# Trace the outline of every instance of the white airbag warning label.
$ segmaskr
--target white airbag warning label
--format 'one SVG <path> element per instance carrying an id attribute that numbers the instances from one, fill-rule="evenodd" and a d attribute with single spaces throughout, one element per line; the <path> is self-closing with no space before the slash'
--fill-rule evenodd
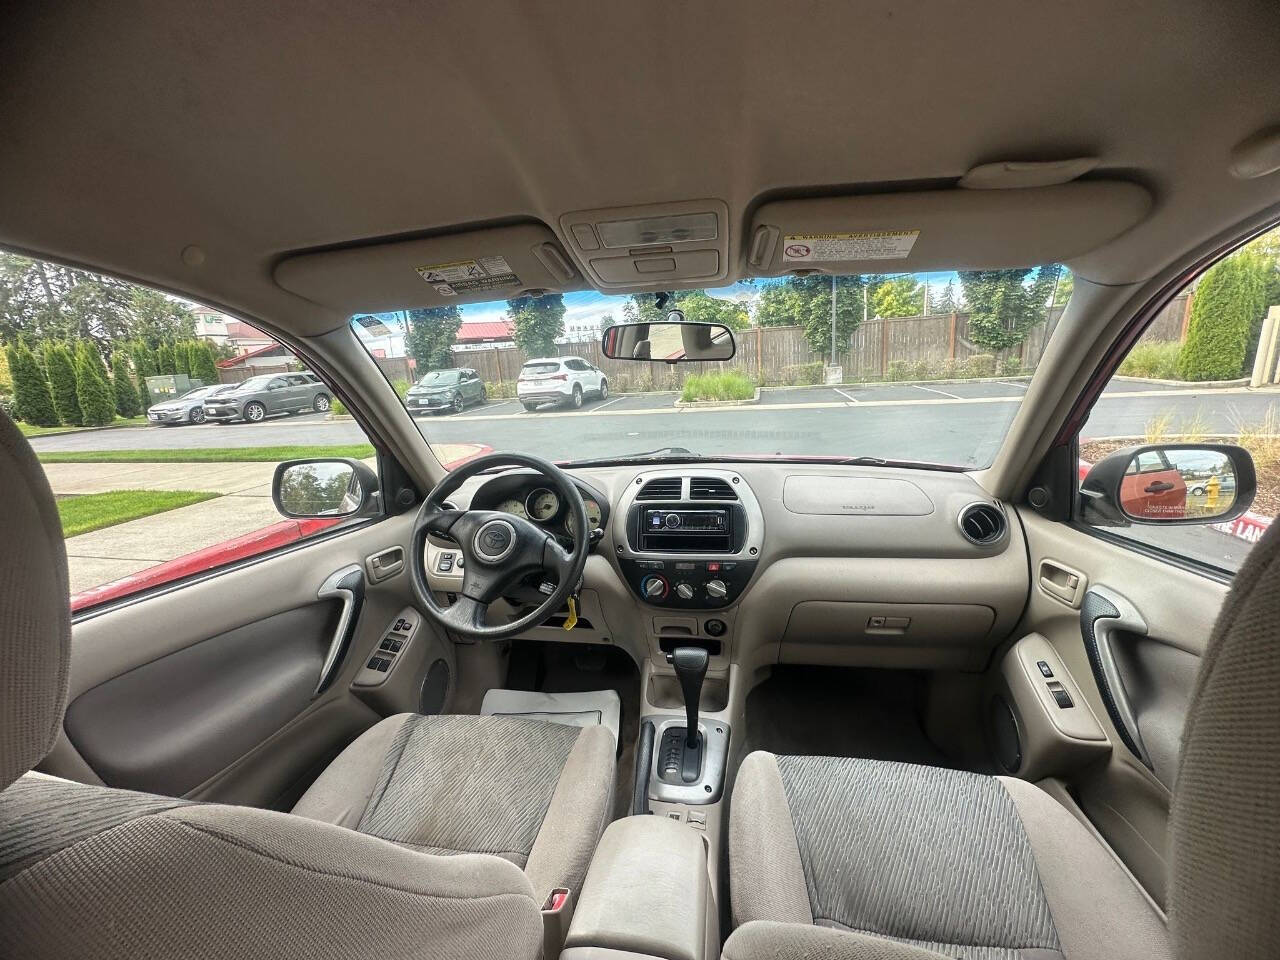
<path id="1" fill-rule="evenodd" d="M 422 279 L 432 285 L 441 296 L 455 296 L 460 293 L 516 286 L 521 282 L 501 255 L 470 260 L 463 260 L 420 266 L 416 268 Z"/>
<path id="2" fill-rule="evenodd" d="M 869 232 L 797 235 L 786 235 L 783 250 L 783 262 L 792 263 L 901 259 L 907 257 L 919 235 L 919 230 L 904 231 L 873 231 Z"/>

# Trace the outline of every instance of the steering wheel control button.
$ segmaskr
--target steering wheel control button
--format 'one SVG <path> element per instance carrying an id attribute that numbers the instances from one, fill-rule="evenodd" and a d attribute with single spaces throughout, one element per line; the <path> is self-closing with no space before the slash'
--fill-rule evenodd
<path id="1" fill-rule="evenodd" d="M 503 519 L 495 518 L 483 524 L 477 531 L 474 537 L 472 546 L 477 557 L 485 562 L 492 563 L 500 562 L 512 553 L 515 548 L 517 540 L 515 529 L 512 524 Z"/>
<path id="2" fill-rule="evenodd" d="M 685 582 L 681 582 L 676 585 L 676 593 L 679 598 L 685 600 L 689 600 L 693 598 L 695 592 L 693 586 Z"/>
<path id="3" fill-rule="evenodd" d="M 711 619 L 706 621 L 704 628 L 705 632 L 712 637 L 720 637 L 726 632 L 727 626 L 724 621 L 717 619 Z"/>
<path id="4" fill-rule="evenodd" d="M 728 590 L 726 585 L 722 580 L 714 579 L 707 582 L 705 586 L 706 592 L 709 598 L 716 600 L 727 598 Z"/>
<path id="5" fill-rule="evenodd" d="M 437 563 L 437 572 L 444 573 L 452 572 L 454 565 L 454 555 L 447 553 L 441 553 L 438 558 Z"/>

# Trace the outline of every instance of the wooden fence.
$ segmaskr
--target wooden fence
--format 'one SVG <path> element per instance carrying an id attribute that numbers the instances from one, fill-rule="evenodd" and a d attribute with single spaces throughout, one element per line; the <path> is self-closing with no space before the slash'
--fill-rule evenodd
<path id="1" fill-rule="evenodd" d="M 1044 322 L 1033 326 L 1020 346 L 1000 351 L 986 351 L 971 342 L 967 313 L 888 319 L 871 319 L 859 325 L 838 359 L 846 382 L 870 381 L 943 375 L 976 354 L 993 354 L 997 371 L 1034 370 L 1063 310 L 1055 307 Z M 599 341 L 556 344 L 554 356 L 580 356 L 604 371 L 614 391 L 678 389 L 689 374 L 735 368 L 763 385 L 809 382 L 821 373 L 813 368 L 822 363 L 822 356 L 811 348 L 800 326 L 752 327 L 735 334 L 737 353 L 728 362 L 669 364 L 608 359 L 602 356 Z M 514 382 L 528 357 L 519 349 L 509 346 L 454 352 L 453 366 L 474 368 L 486 383 Z M 1149 339 L 1182 341 L 1190 311 L 1190 296 L 1184 292 L 1163 309 L 1146 332 Z M 218 370 L 222 383 L 239 382 L 259 374 L 286 372 L 290 368 L 279 363 Z M 390 382 L 412 380 L 414 373 L 407 358 L 375 358 Z"/>

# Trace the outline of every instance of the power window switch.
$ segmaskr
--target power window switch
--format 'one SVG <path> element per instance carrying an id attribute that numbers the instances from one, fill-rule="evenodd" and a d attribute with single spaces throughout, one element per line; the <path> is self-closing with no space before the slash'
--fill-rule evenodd
<path id="1" fill-rule="evenodd" d="M 366 665 L 368 669 L 377 670 L 378 668 L 377 664 L 381 661 L 380 657 L 375 656 L 370 659 Z"/>
<path id="2" fill-rule="evenodd" d="M 1048 678 L 1053 678 L 1054 674 L 1051 668 L 1045 660 L 1037 660 L 1037 666 L 1043 677 Z"/>
<path id="3" fill-rule="evenodd" d="M 1065 709 L 1073 707 L 1073 702 L 1069 694 L 1061 683 L 1054 682 L 1047 685 L 1058 707 Z"/>

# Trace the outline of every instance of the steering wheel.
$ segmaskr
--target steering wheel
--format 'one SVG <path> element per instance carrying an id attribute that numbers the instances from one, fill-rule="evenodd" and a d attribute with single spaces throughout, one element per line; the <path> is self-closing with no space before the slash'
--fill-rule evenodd
<path id="1" fill-rule="evenodd" d="M 465 638 L 480 640 L 506 639 L 540 625 L 561 609 L 577 586 L 584 570 L 591 541 L 585 505 L 578 487 L 560 468 L 540 458 L 520 453 L 496 453 L 476 458 L 448 475 L 428 495 L 415 518 L 410 553 L 412 587 L 421 608 L 437 624 Z M 444 509 L 445 499 L 471 477 L 496 466 L 522 466 L 534 469 L 552 486 L 573 513 L 573 550 L 567 550 L 548 532 L 525 518 L 499 511 Z M 429 533 L 453 538 L 465 558 L 462 588 L 455 603 L 443 608 L 436 601 L 426 575 L 426 541 Z M 556 584 L 538 608 L 508 624 L 486 625 L 488 607 L 525 577 L 540 572 Z"/>

